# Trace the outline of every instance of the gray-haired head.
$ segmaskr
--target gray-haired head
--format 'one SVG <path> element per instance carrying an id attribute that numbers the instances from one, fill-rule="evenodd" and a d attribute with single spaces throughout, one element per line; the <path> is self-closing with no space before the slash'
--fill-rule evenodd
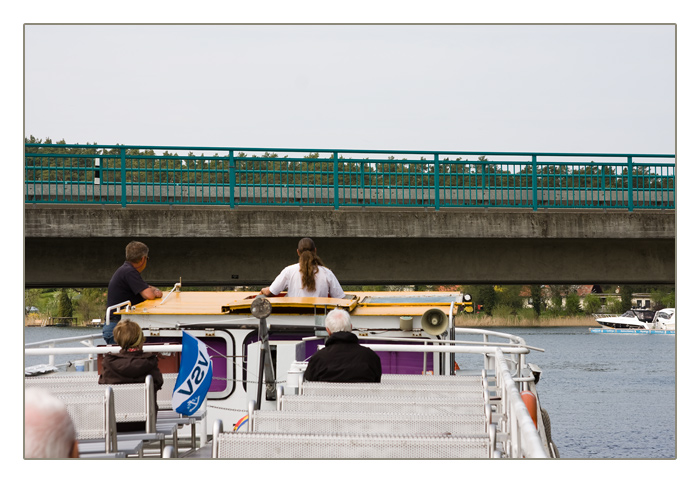
<path id="1" fill-rule="evenodd" d="M 326 328 L 331 334 L 337 332 L 351 332 L 352 330 L 350 315 L 347 311 L 340 309 L 333 309 L 327 315 L 325 321 Z"/>
<path id="2" fill-rule="evenodd" d="M 65 405 L 58 399 L 45 390 L 38 388 L 28 388 L 25 392 L 25 419 L 24 423 L 25 451 L 25 458 L 49 458 L 53 459 L 60 458 L 77 457 L 77 446 L 74 425 Z"/>
<path id="3" fill-rule="evenodd" d="M 144 243 L 136 241 L 131 241 L 126 247 L 126 260 L 132 263 L 137 263 L 149 254 L 149 248 Z"/>

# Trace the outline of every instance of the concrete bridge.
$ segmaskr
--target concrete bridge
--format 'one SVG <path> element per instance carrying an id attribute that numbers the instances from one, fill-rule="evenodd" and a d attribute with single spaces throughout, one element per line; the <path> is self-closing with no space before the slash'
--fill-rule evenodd
<path id="1" fill-rule="evenodd" d="M 320 257 L 336 274 L 343 285 L 405 284 L 650 283 L 675 283 L 675 210 L 596 210 L 479 208 L 460 209 L 388 208 L 239 207 L 235 209 L 214 206 L 198 207 L 79 205 L 25 205 L 25 287 L 106 286 L 114 270 L 124 261 L 124 248 L 131 239 L 145 242 L 150 248 L 150 261 L 142 276 L 153 285 L 168 286 L 182 280 L 184 286 L 269 284 L 284 266 L 297 262 L 296 245 L 300 237 L 310 236 L 316 241 Z"/>

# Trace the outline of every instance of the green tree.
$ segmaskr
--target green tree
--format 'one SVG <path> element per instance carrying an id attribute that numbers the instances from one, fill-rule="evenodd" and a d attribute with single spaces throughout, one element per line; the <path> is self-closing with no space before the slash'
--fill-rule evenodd
<path id="1" fill-rule="evenodd" d="M 600 298 L 592 294 L 588 294 L 584 299 L 584 312 L 587 314 L 591 314 L 598 313 L 602 307 L 602 303 Z"/>
<path id="2" fill-rule="evenodd" d="M 538 318 L 541 313 L 543 303 L 542 292 L 542 287 L 538 283 L 534 285 L 530 285 L 530 289 L 532 300 L 532 306 Z"/>
<path id="3" fill-rule="evenodd" d="M 68 294 L 66 289 L 62 289 L 59 295 L 58 304 L 58 312 L 57 316 L 62 318 L 67 317 L 73 317 L 73 308 L 71 300 Z"/>
<path id="4" fill-rule="evenodd" d="M 581 313 L 580 302 L 580 297 L 575 291 L 571 290 L 566 296 L 565 301 L 566 299 L 565 313 L 570 316 L 574 316 Z"/>
<path id="5" fill-rule="evenodd" d="M 509 307 L 513 314 L 523 307 L 523 299 L 520 294 L 521 290 L 521 286 L 517 285 L 502 285 L 495 289 L 496 297 L 496 306 Z"/>
<path id="6" fill-rule="evenodd" d="M 79 289 L 79 293 L 76 297 L 73 304 L 74 312 L 80 321 L 86 322 L 92 320 L 92 319 L 103 318 L 105 314 L 104 310 L 106 306 L 106 290 L 102 288 L 85 288 Z"/>
<path id="7" fill-rule="evenodd" d="M 493 310 L 496 304 L 496 293 L 493 285 L 478 285 L 476 287 L 475 296 L 474 294 L 475 305 L 483 305 L 482 311 L 488 315 L 492 315 Z"/>
<path id="8" fill-rule="evenodd" d="M 42 292 L 41 289 L 29 289 L 25 291 L 25 307 L 35 307 L 39 308 L 41 304 L 41 296 Z"/>
<path id="9" fill-rule="evenodd" d="M 617 314 L 621 314 L 625 312 L 625 311 L 629 309 L 628 305 L 627 308 L 624 307 L 622 301 L 616 298 L 613 302 L 608 304 L 608 310 L 612 313 Z"/>
<path id="10" fill-rule="evenodd" d="M 562 295 L 568 288 L 564 285 L 550 285 L 549 289 L 550 291 L 550 298 L 553 311 L 561 311 L 562 309 L 563 296 Z"/>
<path id="11" fill-rule="evenodd" d="M 675 308 L 675 291 L 673 290 L 667 291 L 663 289 L 651 289 L 652 310 L 659 310 L 663 308 Z"/>
<path id="12" fill-rule="evenodd" d="M 624 310 L 629 310 L 632 306 L 632 298 L 633 288 L 627 285 L 623 285 L 620 290 L 621 302 L 622 306 Z"/>

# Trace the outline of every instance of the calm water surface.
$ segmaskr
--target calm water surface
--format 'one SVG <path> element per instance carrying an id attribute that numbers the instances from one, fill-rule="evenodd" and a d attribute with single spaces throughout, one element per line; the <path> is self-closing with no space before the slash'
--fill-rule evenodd
<path id="1" fill-rule="evenodd" d="M 537 364 L 543 371 L 538 387 L 542 406 L 550 415 L 553 439 L 562 458 L 675 458 L 676 451 L 676 336 L 607 334 L 591 334 L 587 328 L 519 328 L 492 329 L 522 336 L 529 345 L 545 349 L 544 353 L 531 351 L 527 361 Z M 24 330 L 25 342 L 98 333 L 101 329 L 69 328 L 37 328 L 28 327 Z M 45 357 L 25 359 L 25 366 L 47 362 Z M 457 354 L 457 361 L 463 369 L 470 363 L 463 354 Z M 64 362 L 72 358 L 56 356 L 56 363 Z"/>
<path id="2" fill-rule="evenodd" d="M 532 351 L 527 357 L 527 361 L 537 364 L 543 372 L 537 386 L 542 406 L 549 413 L 552 429 L 552 436 L 562 458 L 676 458 L 676 336 L 656 335 L 591 334 L 586 327 L 558 328 L 515 328 L 494 329 L 524 337 L 528 345 L 545 349 L 544 353 Z"/>
<path id="3" fill-rule="evenodd" d="M 101 327 L 96 328 L 74 327 L 24 327 L 24 344 L 52 339 L 87 336 L 93 334 L 101 334 Z M 24 367 L 48 363 L 48 356 L 33 356 L 24 358 Z M 77 358 L 76 355 L 58 355 L 54 357 L 56 366 Z M 70 342 L 72 343 L 62 344 L 57 347 L 85 347 L 79 342 Z M 93 345 L 98 345 L 105 344 L 104 339 L 100 338 L 93 341 Z"/>

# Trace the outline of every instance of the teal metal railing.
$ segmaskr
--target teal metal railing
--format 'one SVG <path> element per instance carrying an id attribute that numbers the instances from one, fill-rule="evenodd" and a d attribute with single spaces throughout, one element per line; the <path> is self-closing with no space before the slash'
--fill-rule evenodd
<path id="1" fill-rule="evenodd" d="M 25 203 L 137 204 L 260 206 L 405 207 L 455 208 L 509 208 L 638 209 L 675 209 L 675 155 L 495 152 L 271 149 L 260 148 L 81 145 L 25 143 Z"/>

